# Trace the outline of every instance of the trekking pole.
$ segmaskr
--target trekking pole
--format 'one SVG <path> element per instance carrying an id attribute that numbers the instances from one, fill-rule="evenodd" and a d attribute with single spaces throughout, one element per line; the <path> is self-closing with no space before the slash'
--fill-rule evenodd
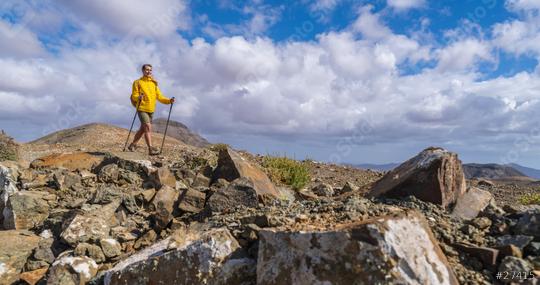
<path id="1" fill-rule="evenodd" d="M 128 144 L 131 132 L 138 112 L 138 110 L 142 101 L 140 95 L 139 98 L 135 113 L 133 119 L 128 135 L 125 145 L 123 149 L 123 152 L 125 152 Z"/>
<path id="2" fill-rule="evenodd" d="M 171 103 L 171 104 L 167 120 L 166 125 L 162 142 L 160 150 L 160 155 L 162 152 L 163 148 L 167 131 L 170 119 L 171 113 L 173 106 L 174 103 Z M 174 97 L 171 98 L 174 99 Z"/>

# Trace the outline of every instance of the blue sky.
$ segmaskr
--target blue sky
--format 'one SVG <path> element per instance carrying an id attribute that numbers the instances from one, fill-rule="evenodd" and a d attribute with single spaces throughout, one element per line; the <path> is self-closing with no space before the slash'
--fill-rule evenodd
<path id="1" fill-rule="evenodd" d="M 132 109 L 127 98 L 133 80 L 140 76 L 141 63 L 152 63 L 164 94 L 179 98 L 171 118 L 183 122 L 212 141 L 228 143 L 236 147 L 259 153 L 285 153 L 294 157 L 346 163 L 385 163 L 405 160 L 429 145 L 442 146 L 458 153 L 464 162 L 514 163 L 540 168 L 538 139 L 540 125 L 538 121 L 540 77 L 538 63 L 540 52 L 540 2 L 533 0 L 467 0 L 463 1 L 391 0 L 367 1 L 333 0 L 306 1 L 222 0 L 212 1 L 162 0 L 150 1 L 106 0 L 6 1 L 0 5 L 0 93 L 0 127 L 20 141 L 29 141 L 53 131 L 92 122 L 103 122 L 129 127 Z M 156 116 L 166 116 L 167 106 L 159 106 Z"/>

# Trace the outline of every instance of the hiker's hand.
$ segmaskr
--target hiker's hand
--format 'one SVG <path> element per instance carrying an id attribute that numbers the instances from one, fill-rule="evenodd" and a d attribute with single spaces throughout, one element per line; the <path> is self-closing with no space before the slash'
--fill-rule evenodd
<path id="1" fill-rule="evenodd" d="M 170 100 L 170 102 L 172 105 L 175 101 L 175 99 L 173 96 Z"/>
<path id="2" fill-rule="evenodd" d="M 140 94 L 138 98 L 139 101 L 142 101 L 145 97 L 145 95 L 144 94 Z"/>

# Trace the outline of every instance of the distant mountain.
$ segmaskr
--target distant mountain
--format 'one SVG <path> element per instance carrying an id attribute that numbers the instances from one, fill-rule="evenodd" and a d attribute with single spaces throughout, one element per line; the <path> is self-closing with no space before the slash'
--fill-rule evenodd
<path id="1" fill-rule="evenodd" d="M 183 142 L 186 144 L 198 147 L 205 147 L 211 144 L 204 138 L 196 133 L 192 131 L 185 125 L 179 122 L 171 120 L 168 127 L 167 135 Z M 164 133 L 165 128 L 167 120 L 163 118 L 160 118 L 152 121 L 153 131 L 159 133 Z"/>
<path id="2" fill-rule="evenodd" d="M 540 179 L 540 170 L 523 166 L 517 164 L 511 163 L 512 164 L 508 164 L 508 165 L 524 174 L 529 177 L 537 179 Z"/>
<path id="3" fill-rule="evenodd" d="M 353 164 L 352 166 L 364 169 L 369 169 L 381 171 L 387 171 L 391 170 L 400 165 L 399 163 L 390 163 L 386 164 Z"/>
<path id="4" fill-rule="evenodd" d="M 467 179 L 475 178 L 498 179 L 505 179 L 528 180 L 533 180 L 525 174 L 508 165 L 492 164 L 484 164 L 470 163 L 468 164 L 464 164 L 463 167 L 464 172 Z"/>

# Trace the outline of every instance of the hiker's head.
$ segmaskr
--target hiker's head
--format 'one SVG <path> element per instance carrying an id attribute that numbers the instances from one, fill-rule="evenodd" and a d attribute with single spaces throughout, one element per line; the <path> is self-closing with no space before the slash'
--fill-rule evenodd
<path id="1" fill-rule="evenodd" d="M 143 74 L 143 75 L 148 76 L 150 76 L 152 73 L 152 65 L 150 64 L 143 64 L 141 69 Z"/>

